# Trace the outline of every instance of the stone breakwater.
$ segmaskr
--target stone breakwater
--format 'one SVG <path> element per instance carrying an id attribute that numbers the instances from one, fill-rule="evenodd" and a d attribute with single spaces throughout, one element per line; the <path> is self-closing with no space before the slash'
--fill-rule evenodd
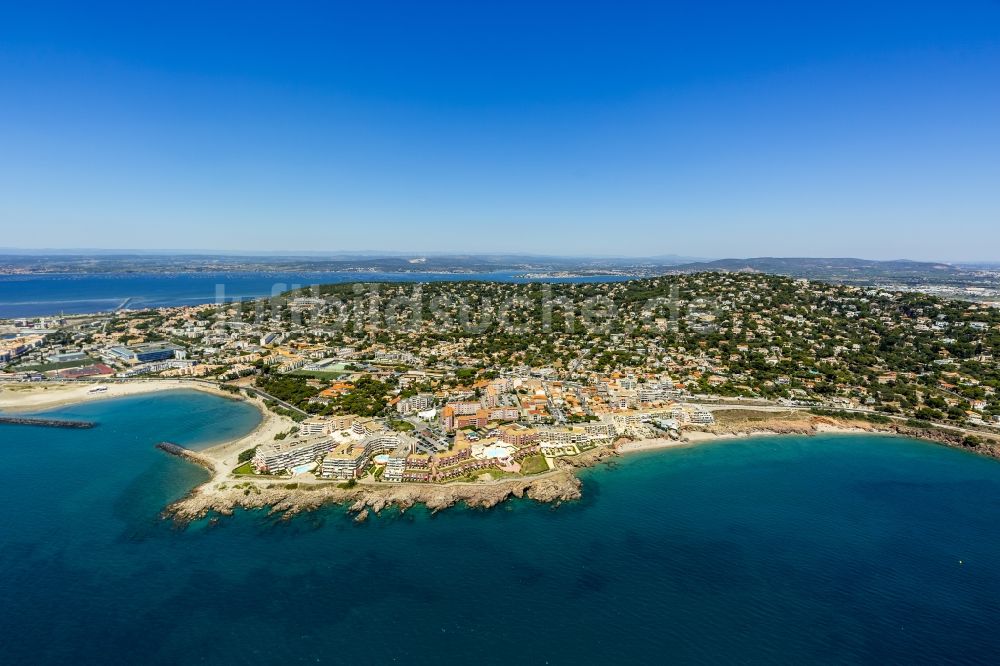
<path id="1" fill-rule="evenodd" d="M 81 429 L 88 429 L 96 427 L 96 422 L 78 420 L 56 419 L 27 417 L 7 416 L 0 416 L 0 423 L 16 425 L 21 425 L 58 428 Z"/>
<path id="2" fill-rule="evenodd" d="M 216 472 L 216 466 L 213 460 L 197 452 L 170 442 L 159 442 L 154 446 L 158 449 L 170 455 L 184 458 L 207 469 L 211 472 Z"/>

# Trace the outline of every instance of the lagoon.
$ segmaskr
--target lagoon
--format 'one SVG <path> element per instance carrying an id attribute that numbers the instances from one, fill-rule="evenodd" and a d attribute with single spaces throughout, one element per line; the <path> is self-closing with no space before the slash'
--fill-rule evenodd
<path id="1" fill-rule="evenodd" d="M 371 272 L 272 272 L 169 273 L 0 275 L 0 318 L 16 318 L 104 312 L 123 306 L 131 309 L 186 306 L 217 302 L 219 296 L 228 301 L 273 296 L 290 289 L 320 284 L 391 281 L 416 282 L 470 280 L 513 282 L 535 281 L 513 271 L 484 273 L 393 273 Z M 590 276 L 570 278 L 545 278 L 545 282 L 592 282 L 625 280 L 624 276 Z"/>

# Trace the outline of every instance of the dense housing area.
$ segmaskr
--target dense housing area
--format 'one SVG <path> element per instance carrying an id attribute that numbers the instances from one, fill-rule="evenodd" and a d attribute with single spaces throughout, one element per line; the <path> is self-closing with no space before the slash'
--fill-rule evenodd
<path id="1" fill-rule="evenodd" d="M 497 476 L 549 469 L 544 461 L 626 439 L 675 435 L 684 428 L 711 423 L 711 401 L 737 401 L 888 415 L 987 429 L 1000 422 L 1000 372 L 995 355 L 1000 341 L 1000 312 L 987 305 L 872 287 L 843 286 L 753 273 L 697 273 L 618 282 L 523 283 L 463 282 L 348 284 L 318 286 L 255 301 L 7 322 L 0 353 L 9 380 L 175 377 L 203 378 L 263 398 L 270 408 L 299 422 L 290 432 L 246 455 L 245 472 L 270 474 L 308 471 L 322 477 L 349 480 L 373 473 L 384 481 L 444 481 L 487 473 Z"/>

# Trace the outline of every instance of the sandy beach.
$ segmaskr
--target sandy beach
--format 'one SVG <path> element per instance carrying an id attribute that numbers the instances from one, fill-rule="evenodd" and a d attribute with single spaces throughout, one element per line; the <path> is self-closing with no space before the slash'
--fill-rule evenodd
<path id="1" fill-rule="evenodd" d="M 620 454 L 649 450 L 678 447 L 691 443 L 682 439 L 675 440 L 667 438 L 652 438 L 639 440 L 623 442 L 614 446 L 614 450 Z"/>
<path id="2" fill-rule="evenodd" d="M 238 463 L 238 455 L 243 451 L 273 440 L 276 434 L 289 431 L 296 422 L 268 410 L 260 399 L 233 395 L 209 383 L 178 380 L 139 381 L 98 384 L 62 383 L 28 384 L 10 384 L 0 385 L 0 413 L 21 413 L 46 410 L 74 404 L 175 390 L 194 390 L 208 393 L 229 399 L 235 399 L 254 405 L 261 413 L 262 421 L 253 431 L 240 438 L 219 444 L 189 456 L 193 460 L 212 470 L 215 477 L 225 477 Z M 107 386 L 107 391 L 91 392 L 97 386 Z"/>
<path id="3" fill-rule="evenodd" d="M 580 484 L 575 471 L 593 466 L 607 458 L 636 452 L 690 446 L 713 441 L 775 435 L 812 435 L 823 433 L 900 435 L 924 439 L 959 448 L 969 448 L 960 429 L 915 428 L 898 421 L 877 424 L 861 419 L 832 418 L 800 412 L 735 411 L 718 424 L 684 429 L 680 439 L 661 438 L 626 441 L 556 460 L 554 469 L 538 476 L 473 483 L 428 484 L 414 483 L 387 484 L 362 481 L 352 488 L 307 474 L 292 478 L 233 476 L 241 452 L 274 440 L 276 434 L 292 429 L 296 422 L 268 410 L 260 399 L 232 395 L 207 382 L 178 380 L 140 381 L 106 383 L 107 391 L 92 393 L 95 384 L 0 384 L 0 412 L 11 413 L 37 411 L 71 404 L 180 389 L 198 390 L 251 403 L 262 413 L 262 422 L 248 435 L 199 451 L 185 451 L 181 454 L 211 471 L 213 477 L 167 509 L 166 514 L 183 522 L 213 513 L 228 514 L 238 507 L 247 509 L 264 508 L 290 516 L 329 503 L 346 503 L 362 520 L 369 510 L 378 511 L 390 505 L 404 509 L 421 502 L 435 511 L 462 502 L 471 506 L 490 507 L 511 497 L 529 497 L 542 502 L 557 502 L 580 498 Z M 988 437 L 970 450 L 1000 459 L 1000 442 Z"/>
<path id="4" fill-rule="evenodd" d="M 73 404 L 179 389 L 197 390 L 231 398 L 233 396 L 211 384 L 186 380 L 135 380 L 101 383 L 50 382 L 38 383 L 0 383 L 0 412 L 25 412 L 52 409 Z M 94 388 L 99 386 L 106 387 L 107 391 L 93 392 Z"/>
<path id="5" fill-rule="evenodd" d="M 278 433 L 286 432 L 296 425 L 290 418 L 278 415 L 266 408 L 262 400 L 229 393 L 210 383 L 185 380 L 134 380 L 102 383 L 18 383 L 0 384 L 0 413 L 13 414 L 47 410 L 70 405 L 175 390 L 194 390 L 243 401 L 253 405 L 261 412 L 262 420 L 254 430 L 242 437 L 222 443 L 200 451 L 185 451 L 185 458 L 208 469 L 213 475 L 209 481 L 192 491 L 192 495 L 211 495 L 232 478 L 231 471 L 237 466 L 239 453 L 264 443 L 273 441 Z M 96 386 L 107 386 L 107 391 L 92 392 Z"/>
<path id="6" fill-rule="evenodd" d="M 617 444 L 614 449 L 617 454 L 625 454 L 642 451 L 664 449 L 695 445 L 702 443 L 724 440 L 741 439 L 789 434 L 838 433 L 847 434 L 872 434 L 870 430 L 857 427 L 848 427 L 822 423 L 812 425 L 812 432 L 792 433 L 782 429 L 764 429 L 752 431 L 738 432 L 698 430 L 684 430 L 681 438 L 677 440 L 665 438 L 644 439 Z"/>
<path id="7" fill-rule="evenodd" d="M 184 450 L 183 457 L 209 470 L 213 477 L 168 509 L 169 515 L 184 522 L 212 512 L 226 514 L 237 508 L 266 508 L 289 515 L 333 502 L 349 503 L 354 511 L 364 516 L 369 509 L 376 511 L 390 505 L 405 508 L 418 502 L 436 510 L 460 502 L 483 507 L 493 506 L 507 498 L 527 496 L 545 502 L 579 498 L 579 482 L 569 470 L 554 471 L 523 479 L 511 479 L 475 484 L 388 484 L 360 483 L 354 488 L 342 488 L 336 483 L 307 474 L 290 479 L 238 476 L 232 474 L 241 452 L 274 440 L 277 433 L 286 432 L 296 425 L 290 418 L 278 415 L 267 409 L 259 398 L 232 395 L 209 383 L 180 380 L 139 381 L 100 384 L 108 387 L 106 391 L 91 393 L 96 384 L 83 383 L 8 384 L 0 385 L 0 413 L 21 413 L 45 410 L 73 404 L 174 390 L 196 390 L 251 403 L 261 411 L 262 421 L 253 431 L 244 436 L 200 451 Z"/>
<path id="8" fill-rule="evenodd" d="M 259 398 L 243 398 L 244 401 L 254 405 L 259 409 L 262 415 L 262 421 L 255 429 L 243 437 L 216 445 L 197 453 L 211 460 L 215 467 L 217 477 L 228 477 L 232 469 L 238 466 L 238 456 L 242 452 L 268 442 L 273 442 L 277 434 L 288 431 L 297 424 L 290 418 L 278 415 L 267 409 Z"/>
<path id="9" fill-rule="evenodd" d="M 239 453 L 264 443 L 273 441 L 278 433 L 287 432 L 297 424 L 291 418 L 278 415 L 266 408 L 261 398 L 230 394 L 211 383 L 186 380 L 133 380 L 104 383 L 16 383 L 0 384 L 0 413 L 14 414 L 47 410 L 70 405 L 175 390 L 194 390 L 244 402 L 254 405 L 261 413 L 262 421 L 253 431 L 244 436 L 197 452 L 189 457 L 207 467 L 211 467 L 217 476 L 225 477 L 237 466 Z M 106 391 L 92 392 L 97 385 L 107 387 Z"/>

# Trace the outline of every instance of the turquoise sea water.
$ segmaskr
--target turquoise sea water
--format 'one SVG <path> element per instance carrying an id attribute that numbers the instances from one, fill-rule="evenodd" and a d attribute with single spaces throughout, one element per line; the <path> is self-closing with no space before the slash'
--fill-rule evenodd
<path id="1" fill-rule="evenodd" d="M 0 425 L 0 450 L 6 465 L 0 491 L 0 653 L 4 663 L 549 663 L 995 663 L 1000 641 L 994 626 L 1000 614 L 1000 463 L 914 440 L 850 436 L 753 439 L 638 454 L 584 473 L 584 500 L 554 508 L 518 500 L 489 511 L 454 509 L 432 516 L 422 510 L 390 512 L 357 526 L 337 506 L 284 522 L 255 511 L 179 529 L 158 517 L 161 508 L 204 478 L 202 471 L 152 448 L 162 438 L 194 446 L 251 429 L 258 418 L 250 407 L 208 395 L 179 392 L 76 406 L 58 413 L 99 420 L 93 431 L 64 431 Z"/>

